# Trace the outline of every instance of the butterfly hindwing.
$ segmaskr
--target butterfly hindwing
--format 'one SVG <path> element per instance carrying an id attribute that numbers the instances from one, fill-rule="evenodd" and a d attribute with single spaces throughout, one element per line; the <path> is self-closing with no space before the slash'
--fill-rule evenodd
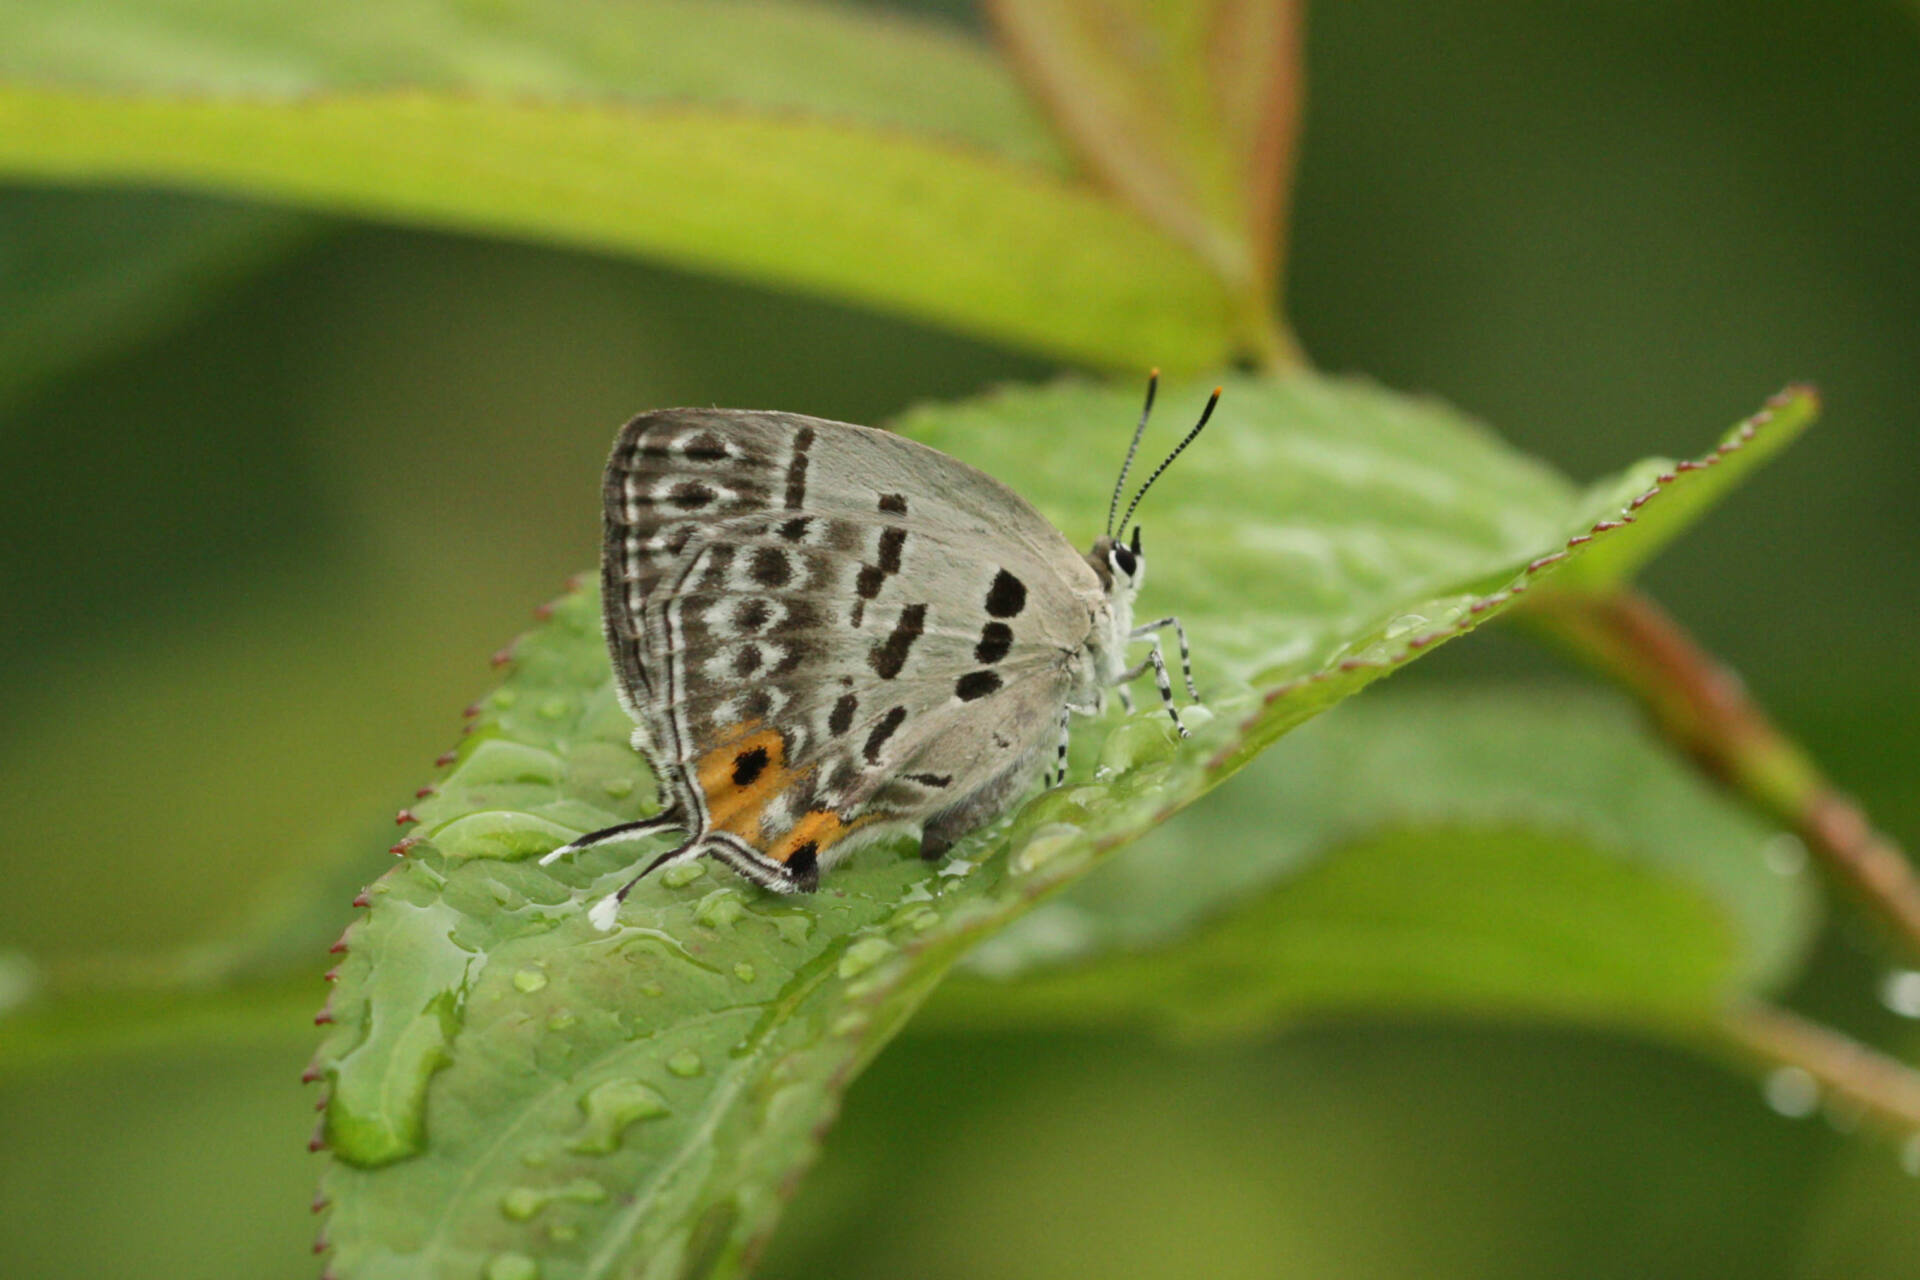
<path id="1" fill-rule="evenodd" d="M 1019 496 L 971 467 L 885 432 L 795 415 L 670 409 L 638 418 L 621 433 L 607 476 L 603 604 L 623 698 L 641 726 L 649 755 L 688 816 L 780 865 L 822 862 L 852 834 L 923 821 L 1019 774 L 1051 737 L 1083 648 L 1098 581 L 1061 535 Z"/>

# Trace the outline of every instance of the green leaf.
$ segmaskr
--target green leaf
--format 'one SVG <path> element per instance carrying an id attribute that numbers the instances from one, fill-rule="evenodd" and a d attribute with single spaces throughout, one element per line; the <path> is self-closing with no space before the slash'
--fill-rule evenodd
<path id="1" fill-rule="evenodd" d="M 1772 456 L 1797 439 L 1817 418 L 1820 406 L 1816 389 L 1796 384 L 1773 396 L 1761 410 L 1728 431 L 1714 450 L 1698 459 L 1678 462 L 1662 458 L 1651 458 L 1590 488 L 1585 504 L 1598 521 L 1628 519 L 1638 526 L 1632 539 L 1611 539 L 1554 579 L 1553 592 L 1601 592 L 1630 582 L 1642 567 Z"/>
<path id="2" fill-rule="evenodd" d="M 0 11 L 0 78 L 32 84 L 166 95 L 212 93 L 258 99 L 293 99 L 345 92 L 407 88 L 495 98 L 637 104 L 696 104 L 839 119 L 951 141 L 1063 174 L 1068 166 L 1045 123 L 994 53 L 957 29 L 878 12 L 775 0 L 653 0 L 616 4 L 558 4 L 513 0 L 475 4 L 441 0 L 341 0 L 324 6 L 262 5 L 245 0 L 14 0 Z"/>
<path id="3" fill-rule="evenodd" d="M 1272 0 L 1146 5 L 1108 0 L 996 0 L 987 6 L 1017 68 L 1090 170 L 1113 192 L 1202 257 L 1229 286 L 1249 323 L 1262 323 L 1272 304 L 1303 96 L 1301 55 L 1302 6 L 1291 0 Z"/>
<path id="4" fill-rule="evenodd" d="M 1006 820 L 965 838 L 942 867 L 921 863 L 909 842 L 865 849 L 808 899 L 774 900 L 718 868 L 688 868 L 643 882 L 610 935 L 593 929 L 582 907 L 624 882 L 633 853 L 605 849 L 547 870 L 533 856 L 569 834 L 650 811 L 654 793 L 611 688 L 592 593 L 572 595 L 517 650 L 511 678 L 483 704 L 456 766 L 416 811 L 421 839 L 373 890 L 368 918 L 353 926 L 317 1067 L 329 1082 L 325 1129 L 337 1157 L 326 1176 L 336 1275 L 511 1274 L 680 1276 L 738 1272 L 764 1239 L 852 1080 L 962 954 L 1223 779 L 1284 730 L 1499 611 L 1569 556 L 1566 539 L 1589 518 L 1571 487 L 1447 409 L 1349 382 L 1233 379 L 1216 425 L 1142 508 L 1153 573 L 1142 606 L 1186 615 L 1211 713 L 1194 710 L 1195 740 L 1176 746 L 1157 707 L 1080 728 L 1071 784 L 1035 796 Z M 1102 527 L 1107 475 L 1135 409 L 1134 391 L 1067 383 L 914 412 L 900 425 L 996 472 L 1082 538 Z M 1163 404 L 1198 409 L 1201 387 L 1169 386 Z"/>
<path id="5" fill-rule="evenodd" d="M 711 5 L 414 7 L 354 6 L 365 25 L 332 9 L 303 18 L 282 7 L 177 1 L 172 6 L 29 4 L 0 20 L 0 172 L 62 182 L 151 181 L 405 223 L 457 228 L 640 255 L 686 268 L 843 299 L 1063 357 L 1126 367 L 1196 368 L 1225 358 L 1233 325 L 1228 294 L 1203 262 L 1138 215 L 1072 178 L 992 57 L 956 36 L 804 6 Z"/>
<path id="6" fill-rule="evenodd" d="M 929 1016 L 979 1026 L 1150 1022 L 1182 1030 L 1261 1034 L 1299 1016 L 1328 1011 L 1552 1017 L 1703 1032 L 1730 1000 L 1784 980 L 1802 959 L 1816 914 L 1810 877 L 1771 871 L 1766 851 L 1779 835 L 1700 780 L 1617 699 L 1545 688 L 1389 695 L 1351 704 L 1290 736 L 1215 796 L 975 949 L 964 969 L 992 980 L 950 983 Z"/>

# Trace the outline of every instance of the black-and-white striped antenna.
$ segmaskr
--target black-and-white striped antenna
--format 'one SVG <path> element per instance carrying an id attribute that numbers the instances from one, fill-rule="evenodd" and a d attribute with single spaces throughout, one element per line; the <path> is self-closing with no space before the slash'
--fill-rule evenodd
<path id="1" fill-rule="evenodd" d="M 1110 503 L 1106 534 L 1112 536 L 1114 518 L 1125 482 L 1143 435 L 1155 398 L 1159 371 L 1156 367 L 1150 373 L 1144 404 L 1139 420 L 1117 480 Z"/>
<path id="2" fill-rule="evenodd" d="M 1201 432 L 1209 421 L 1222 393 L 1222 388 L 1215 387 L 1197 424 L 1154 471 L 1136 493 L 1119 523 L 1119 527 L 1124 530 L 1141 500 L 1154 483 Z"/>

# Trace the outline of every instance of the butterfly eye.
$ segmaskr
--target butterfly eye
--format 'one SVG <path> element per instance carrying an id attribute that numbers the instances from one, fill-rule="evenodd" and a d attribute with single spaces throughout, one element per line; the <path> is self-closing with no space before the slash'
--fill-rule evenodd
<path id="1" fill-rule="evenodd" d="M 1134 577 L 1138 562 L 1134 552 L 1125 546 L 1114 548 L 1110 554 L 1112 562 L 1116 569 L 1130 580 Z"/>

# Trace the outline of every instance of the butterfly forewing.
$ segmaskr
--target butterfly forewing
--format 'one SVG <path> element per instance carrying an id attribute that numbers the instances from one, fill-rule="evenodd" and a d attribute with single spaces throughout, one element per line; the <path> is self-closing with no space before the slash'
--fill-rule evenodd
<path id="1" fill-rule="evenodd" d="M 606 625 L 624 701 L 643 728 L 648 752 L 677 801 L 702 830 L 728 831 L 779 864 L 804 849 L 809 862 L 862 825 L 923 820 L 1019 770 L 1052 736 L 1102 590 L 1093 572 L 1057 531 L 1013 491 L 962 463 L 883 431 L 793 415 L 715 410 L 666 410 L 637 417 L 621 434 L 607 473 L 603 585 Z"/>

